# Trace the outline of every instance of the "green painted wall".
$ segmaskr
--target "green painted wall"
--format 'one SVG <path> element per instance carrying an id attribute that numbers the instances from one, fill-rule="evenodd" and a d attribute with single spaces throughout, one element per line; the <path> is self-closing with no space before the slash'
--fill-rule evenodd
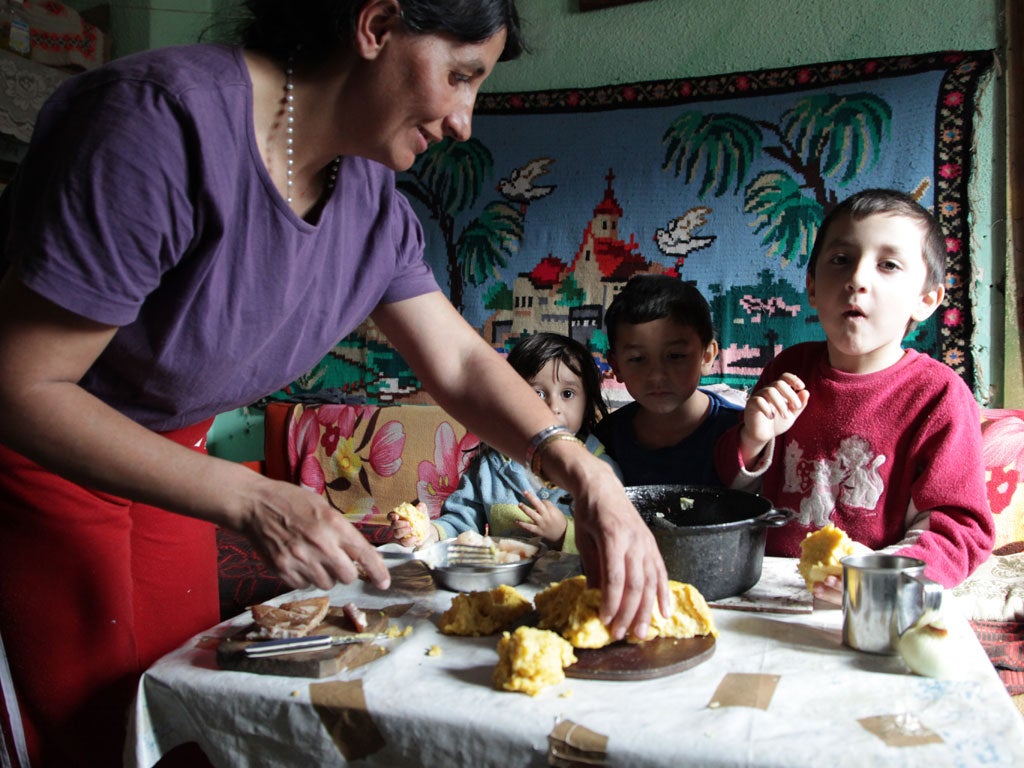
<path id="1" fill-rule="evenodd" d="M 579 12 L 577 0 L 518 0 L 532 53 L 515 62 L 500 65 L 484 86 L 487 91 L 526 90 L 590 86 L 788 66 L 834 60 L 921 53 L 950 49 L 1003 49 L 1001 0 L 700 0 L 647 0 L 601 11 Z M 978 153 L 971 202 L 976 268 L 975 293 L 978 307 L 977 356 L 981 388 L 992 404 L 1002 405 L 1003 282 L 1005 253 L 1005 164 L 1002 78 L 994 77 L 986 90 L 978 110 Z M 194 41 L 202 29 L 233 14 L 233 0 L 111 0 L 116 55 L 161 45 Z M 211 435 L 211 448 L 219 454 L 238 459 L 260 458 L 263 435 L 258 415 L 244 410 L 219 417 Z M 78 0 L 74 7 L 88 7 L 95 3 Z"/>

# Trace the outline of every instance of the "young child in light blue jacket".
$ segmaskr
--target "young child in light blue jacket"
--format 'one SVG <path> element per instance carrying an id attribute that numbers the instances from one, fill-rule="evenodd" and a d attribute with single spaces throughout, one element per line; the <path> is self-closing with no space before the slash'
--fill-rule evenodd
<path id="1" fill-rule="evenodd" d="M 481 445 L 478 452 L 462 477 L 458 487 L 445 502 L 440 516 L 433 521 L 422 541 L 414 535 L 408 522 L 393 518 L 391 523 L 395 540 L 403 545 L 419 547 L 437 540 L 453 537 L 468 530 L 499 536 L 528 534 L 541 537 L 550 548 L 576 553 L 570 498 L 563 489 L 549 487 L 528 468 L 485 445 Z M 519 342 L 509 353 L 508 362 L 548 404 L 559 423 L 575 434 L 593 454 L 609 463 L 621 480 L 621 472 L 592 432 L 597 423 L 608 412 L 601 395 L 599 372 L 591 354 L 582 344 L 566 336 L 552 333 L 538 333 Z"/>

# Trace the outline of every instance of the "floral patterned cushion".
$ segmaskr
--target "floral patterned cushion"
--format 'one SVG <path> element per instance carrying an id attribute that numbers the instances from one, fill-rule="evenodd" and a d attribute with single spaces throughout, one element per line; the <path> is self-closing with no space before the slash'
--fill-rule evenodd
<path id="1" fill-rule="evenodd" d="M 301 484 L 323 495 L 376 545 L 391 540 L 386 514 L 402 501 L 424 501 L 432 518 L 439 515 L 445 498 L 456 488 L 478 439 L 436 405 L 367 406 L 326 404 L 306 405 L 277 402 L 268 405 L 265 421 L 265 458 L 261 468 L 267 476 Z M 246 536 L 227 530 L 218 530 L 220 594 L 222 618 L 230 618 L 287 590 L 286 584 L 269 569 Z"/>
<path id="2" fill-rule="evenodd" d="M 989 503 L 996 525 L 996 536 L 995 549 L 997 553 L 1004 548 L 1024 541 L 1024 439 L 1024 410 L 987 409 L 982 411 L 983 451 Z"/>
<path id="3" fill-rule="evenodd" d="M 319 404 L 293 406 L 287 422 L 287 478 L 323 495 L 364 533 L 372 543 L 381 544 L 390 540 L 390 530 L 386 516 L 398 503 L 418 500 L 426 503 L 431 518 L 439 516 L 444 501 L 456 487 L 479 440 L 437 405 L 390 405 L 378 406 Z"/>
<path id="4" fill-rule="evenodd" d="M 951 593 L 953 600 L 969 618 L 979 621 L 1007 622 L 1024 620 L 1024 485 L 1021 474 L 1024 470 L 1024 411 L 1003 409 L 984 409 L 982 413 L 983 451 L 988 499 L 996 526 L 996 540 L 992 556 Z"/>

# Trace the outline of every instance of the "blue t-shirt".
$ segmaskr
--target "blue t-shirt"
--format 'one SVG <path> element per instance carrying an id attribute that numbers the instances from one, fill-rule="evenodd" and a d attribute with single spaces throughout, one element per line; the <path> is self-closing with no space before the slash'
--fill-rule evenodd
<path id="1" fill-rule="evenodd" d="M 634 435 L 633 423 L 640 406 L 635 402 L 628 403 L 610 414 L 599 423 L 594 432 L 604 445 L 608 453 L 619 465 L 625 485 L 677 484 L 718 486 L 722 484 L 714 465 L 714 446 L 720 436 L 739 421 L 743 408 L 726 400 L 714 392 L 702 390 L 710 399 L 708 414 L 696 430 L 676 445 L 652 450 L 641 446 Z"/>
<path id="2" fill-rule="evenodd" d="M 253 87 L 240 49 L 215 44 L 163 48 L 125 57 L 67 80 L 41 109 L 28 153 L 6 195 L 10 227 L 0 233 L 0 253 L 26 287 L 73 313 L 120 329 L 80 383 L 86 390 L 146 427 L 157 430 L 177 429 L 258 399 L 305 374 L 378 305 L 439 290 L 423 257 L 423 231 L 407 200 L 395 188 L 394 172 L 379 163 L 356 157 L 343 157 L 335 187 L 315 226 L 295 214 L 275 188 L 260 155 L 252 123 Z"/>

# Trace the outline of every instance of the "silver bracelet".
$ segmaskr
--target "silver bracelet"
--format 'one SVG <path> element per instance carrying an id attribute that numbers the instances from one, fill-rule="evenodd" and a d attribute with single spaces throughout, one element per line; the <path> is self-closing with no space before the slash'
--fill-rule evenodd
<path id="1" fill-rule="evenodd" d="M 525 464 L 528 468 L 532 465 L 534 457 L 539 447 L 549 438 L 553 435 L 561 433 L 572 434 L 566 426 L 558 424 L 554 424 L 545 428 L 537 433 L 531 438 L 530 443 L 527 449 Z"/>
<path id="2" fill-rule="evenodd" d="M 546 450 L 552 443 L 563 440 L 575 442 L 581 446 L 585 444 L 577 437 L 567 430 L 563 432 L 556 432 L 548 435 L 540 444 L 535 452 L 530 464 L 530 469 L 533 474 L 544 483 L 546 487 L 551 488 L 556 487 L 544 473 L 542 467 L 543 457 Z"/>

